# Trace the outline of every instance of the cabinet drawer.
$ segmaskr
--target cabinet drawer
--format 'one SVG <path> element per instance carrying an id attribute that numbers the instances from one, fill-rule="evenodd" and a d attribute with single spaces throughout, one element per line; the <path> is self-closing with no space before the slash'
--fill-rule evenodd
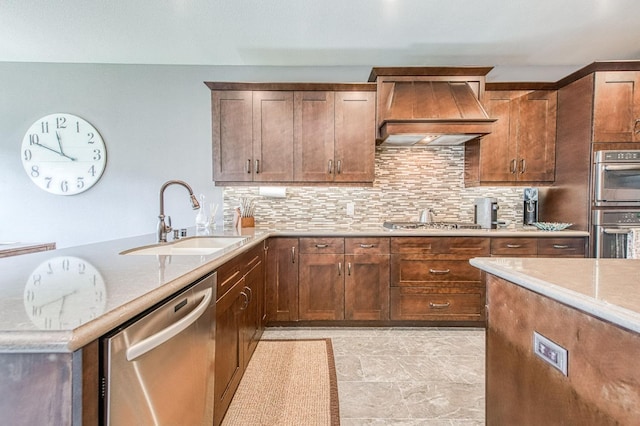
<path id="1" fill-rule="evenodd" d="M 300 238 L 300 253 L 310 254 L 317 253 L 326 253 L 335 254 L 344 253 L 344 238 Z"/>
<path id="2" fill-rule="evenodd" d="M 427 255 L 433 258 L 464 259 L 481 256 L 485 256 L 489 255 L 489 238 L 460 237 L 397 237 L 391 239 L 391 253 L 411 253 Z"/>
<path id="3" fill-rule="evenodd" d="M 391 261 L 391 286 L 416 287 L 428 285 L 433 285 L 439 283 L 445 285 L 457 282 L 481 282 L 482 278 L 482 271 L 469 264 L 468 260 L 446 260 L 432 259 L 423 255 L 393 254 Z"/>
<path id="4" fill-rule="evenodd" d="M 537 253 L 537 238 L 493 238 L 491 241 L 491 255 L 504 256 L 535 256 Z"/>
<path id="5" fill-rule="evenodd" d="M 539 256 L 578 257 L 585 257 L 585 238 L 538 238 L 537 251 Z"/>
<path id="6" fill-rule="evenodd" d="M 237 256 L 217 268 L 217 300 L 221 299 L 243 276 L 243 262 L 246 260 L 241 256 Z"/>
<path id="7" fill-rule="evenodd" d="M 348 254 L 389 254 L 390 248 L 390 238 L 345 238 L 345 252 Z"/>
<path id="8" fill-rule="evenodd" d="M 482 321 L 485 317 L 485 289 L 481 287 L 455 288 L 444 289 L 428 287 L 408 287 L 391 289 L 391 303 L 390 316 L 391 320 L 425 320 Z"/>

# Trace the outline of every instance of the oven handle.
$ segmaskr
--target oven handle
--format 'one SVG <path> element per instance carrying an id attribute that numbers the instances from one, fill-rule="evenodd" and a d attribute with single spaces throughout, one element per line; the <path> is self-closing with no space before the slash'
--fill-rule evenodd
<path id="1" fill-rule="evenodd" d="M 605 171 L 630 171 L 635 170 L 640 171 L 640 164 L 636 165 L 605 165 L 604 168 Z"/>
<path id="2" fill-rule="evenodd" d="M 126 352 L 127 361 L 132 361 L 169 340 L 184 330 L 196 321 L 204 312 L 208 307 L 212 298 L 212 289 L 208 288 L 205 292 L 205 296 L 198 306 L 186 316 L 162 330 L 129 347 Z"/>
<path id="3" fill-rule="evenodd" d="M 602 232 L 605 234 L 626 234 L 630 232 L 630 229 L 628 228 L 603 228 Z"/>

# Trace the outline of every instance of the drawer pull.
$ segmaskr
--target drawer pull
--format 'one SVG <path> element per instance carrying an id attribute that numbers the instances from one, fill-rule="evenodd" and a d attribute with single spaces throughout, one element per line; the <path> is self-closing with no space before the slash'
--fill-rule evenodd
<path id="1" fill-rule="evenodd" d="M 450 273 L 450 269 L 440 270 L 438 270 L 430 268 L 429 271 L 431 274 L 442 275 Z"/>
<path id="2" fill-rule="evenodd" d="M 429 307 L 433 309 L 444 309 L 449 307 L 450 306 L 450 302 L 442 303 L 437 303 L 429 302 Z"/>
<path id="3" fill-rule="evenodd" d="M 507 244 L 506 247 L 509 248 L 520 248 L 523 246 L 520 244 Z"/>
<path id="4" fill-rule="evenodd" d="M 295 264 L 295 247 L 294 245 L 291 249 L 291 258 L 292 264 Z"/>
<path id="5" fill-rule="evenodd" d="M 333 160 L 328 160 L 328 174 L 332 174 L 333 168 Z"/>
<path id="6" fill-rule="evenodd" d="M 363 248 L 373 248 L 376 246 L 373 244 L 360 244 L 360 247 Z"/>
<path id="7" fill-rule="evenodd" d="M 248 299 L 247 303 L 250 303 L 252 299 L 252 289 L 250 287 L 246 286 L 242 289 L 245 290 L 248 294 Z"/>
<path id="8" fill-rule="evenodd" d="M 245 170 L 246 170 L 246 173 L 250 174 L 251 172 L 251 159 L 247 159 Z"/>
<path id="9" fill-rule="evenodd" d="M 348 275 L 351 276 L 351 272 L 352 266 L 351 262 L 348 262 L 347 265 Z"/>
<path id="10" fill-rule="evenodd" d="M 554 244 L 553 247 L 555 249 L 569 249 L 570 247 L 571 246 L 567 245 Z"/>
<path id="11" fill-rule="evenodd" d="M 316 244 L 315 247 L 318 248 L 327 248 L 328 246 L 328 244 Z"/>
<path id="12" fill-rule="evenodd" d="M 342 263 L 340 262 L 338 262 L 338 276 L 342 276 Z"/>
<path id="13" fill-rule="evenodd" d="M 243 291 L 240 293 L 243 297 L 244 296 L 245 301 L 244 299 L 242 306 L 241 304 L 240 310 L 243 311 L 248 307 L 249 303 L 249 296 Z"/>

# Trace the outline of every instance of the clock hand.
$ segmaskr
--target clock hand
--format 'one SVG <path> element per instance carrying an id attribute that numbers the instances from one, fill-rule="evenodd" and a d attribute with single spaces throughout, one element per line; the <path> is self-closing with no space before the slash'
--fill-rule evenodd
<path id="1" fill-rule="evenodd" d="M 59 151 L 42 144 L 39 142 L 34 142 L 34 144 L 49 150 L 56 153 L 57 154 L 65 157 L 71 160 L 71 161 L 75 161 L 78 159 L 69 156 Z"/>

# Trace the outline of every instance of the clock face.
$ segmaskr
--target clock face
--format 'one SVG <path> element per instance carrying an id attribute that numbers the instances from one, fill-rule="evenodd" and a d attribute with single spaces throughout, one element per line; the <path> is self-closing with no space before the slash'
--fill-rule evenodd
<path id="1" fill-rule="evenodd" d="M 92 187 L 100 178 L 106 166 L 106 149 L 103 139 L 96 129 L 89 123 L 81 118 L 71 114 L 59 113 L 45 116 L 33 123 L 27 131 L 22 142 L 21 156 L 24 169 L 32 181 L 42 189 L 56 195 L 74 195 L 85 191 Z"/>
<path id="2" fill-rule="evenodd" d="M 33 324 L 40 329 L 53 330 L 69 330 L 95 318 L 104 312 L 106 304 L 106 292 L 104 280 L 97 269 L 90 263 L 81 258 L 69 256 L 60 256 L 49 259 L 38 266 L 31 274 L 25 286 L 24 295 L 24 305 L 27 313 Z"/>

